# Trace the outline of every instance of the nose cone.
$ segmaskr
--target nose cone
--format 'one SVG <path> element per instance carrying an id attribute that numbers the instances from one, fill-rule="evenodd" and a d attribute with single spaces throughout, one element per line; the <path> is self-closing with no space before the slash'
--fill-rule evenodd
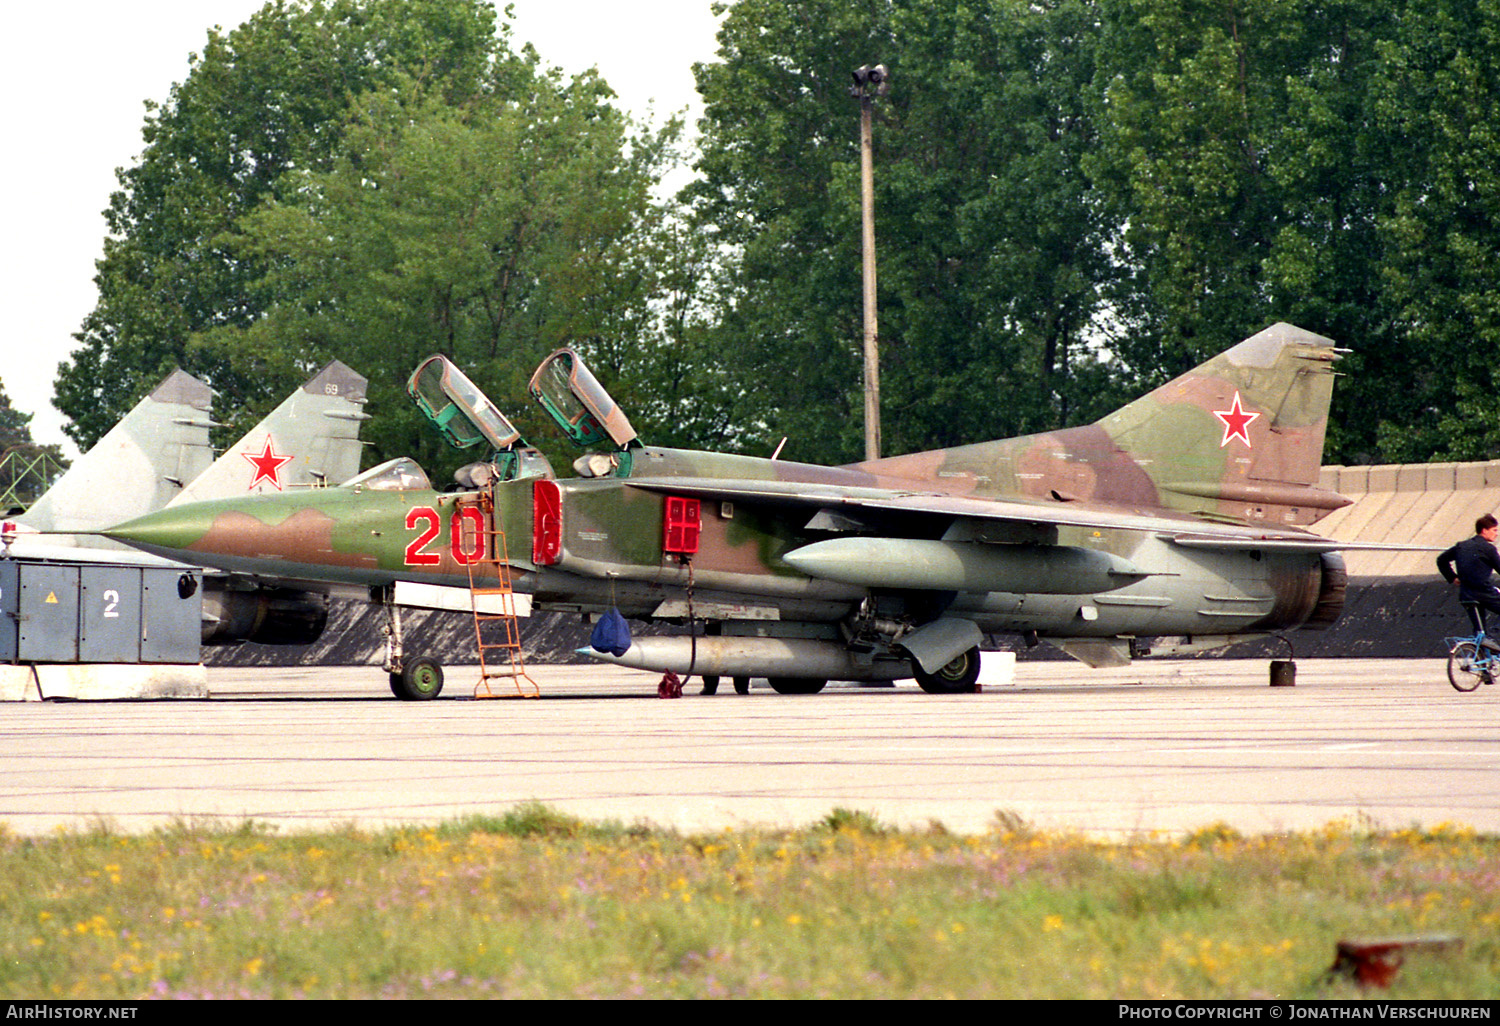
<path id="1" fill-rule="evenodd" d="M 186 553 L 206 535 L 213 519 L 210 513 L 186 505 L 181 507 L 164 509 L 109 528 L 101 532 L 106 537 L 155 554 L 172 557 Z"/>

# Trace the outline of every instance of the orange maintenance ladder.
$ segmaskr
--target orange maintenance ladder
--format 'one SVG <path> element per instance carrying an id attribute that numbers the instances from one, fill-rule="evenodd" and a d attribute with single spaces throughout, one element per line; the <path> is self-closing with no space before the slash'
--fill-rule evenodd
<path id="1" fill-rule="evenodd" d="M 539 687 L 524 668 L 520 627 L 516 611 L 505 533 L 496 522 L 493 484 L 484 488 L 473 503 L 457 502 L 458 510 L 476 509 L 480 512 L 479 525 L 463 515 L 457 518 L 457 529 L 464 533 L 459 547 L 464 551 L 474 551 L 474 532 L 483 538 L 476 558 L 467 562 L 480 672 L 474 698 L 539 697 Z M 490 679 L 510 677 L 515 684 L 516 696 L 498 695 L 489 686 Z M 487 640 L 484 625 L 498 623 L 502 628 L 490 631 L 491 640 Z M 499 602 L 481 601 L 493 597 Z"/>

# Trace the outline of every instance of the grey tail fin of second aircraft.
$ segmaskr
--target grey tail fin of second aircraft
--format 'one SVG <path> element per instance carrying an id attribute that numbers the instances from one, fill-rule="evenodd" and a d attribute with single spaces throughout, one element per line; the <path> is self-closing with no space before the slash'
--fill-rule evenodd
<path id="1" fill-rule="evenodd" d="M 86 453 L 81 456 L 17 521 L 28 527 L 46 532 L 89 532 L 161 509 L 207 468 L 213 458 L 209 438 L 212 391 L 205 383 L 178 368 L 166 377 Z"/>
<path id="2" fill-rule="evenodd" d="M 361 423 L 370 417 L 364 412 L 367 379 L 338 361 L 332 361 L 230 447 L 208 469 L 172 500 L 171 505 L 302 488 L 339 484 L 358 473 L 362 450 L 358 435 Z"/>

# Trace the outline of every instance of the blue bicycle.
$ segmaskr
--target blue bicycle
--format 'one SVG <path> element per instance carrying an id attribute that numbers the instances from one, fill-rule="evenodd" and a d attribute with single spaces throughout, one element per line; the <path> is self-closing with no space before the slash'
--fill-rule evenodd
<path id="1" fill-rule="evenodd" d="M 1451 685 L 1460 692 L 1471 692 L 1481 684 L 1493 684 L 1496 670 L 1500 668 L 1500 651 L 1490 646 L 1494 643 L 1487 641 L 1482 610 L 1468 603 L 1463 603 L 1464 609 L 1470 616 L 1477 630 L 1476 634 L 1470 637 L 1450 637 L 1446 639 L 1449 651 L 1448 666 L 1448 675 Z"/>

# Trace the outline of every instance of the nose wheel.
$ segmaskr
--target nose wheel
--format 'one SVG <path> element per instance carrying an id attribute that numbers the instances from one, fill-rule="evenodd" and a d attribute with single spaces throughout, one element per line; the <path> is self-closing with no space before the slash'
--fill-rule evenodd
<path id="1" fill-rule="evenodd" d="M 435 698 L 442 692 L 443 674 L 441 663 L 427 656 L 408 660 L 404 658 L 400 608 L 393 603 L 393 590 L 389 587 L 371 590 L 371 598 L 382 607 L 386 622 L 382 629 L 386 639 L 384 668 L 388 673 L 392 692 L 397 698 L 408 701 L 421 701 Z"/>
<path id="2" fill-rule="evenodd" d="M 434 699 L 441 693 L 444 678 L 441 664 L 436 660 L 425 656 L 406 661 L 399 672 L 394 671 L 389 674 L 391 690 L 397 698 L 408 701 L 420 701 Z"/>

